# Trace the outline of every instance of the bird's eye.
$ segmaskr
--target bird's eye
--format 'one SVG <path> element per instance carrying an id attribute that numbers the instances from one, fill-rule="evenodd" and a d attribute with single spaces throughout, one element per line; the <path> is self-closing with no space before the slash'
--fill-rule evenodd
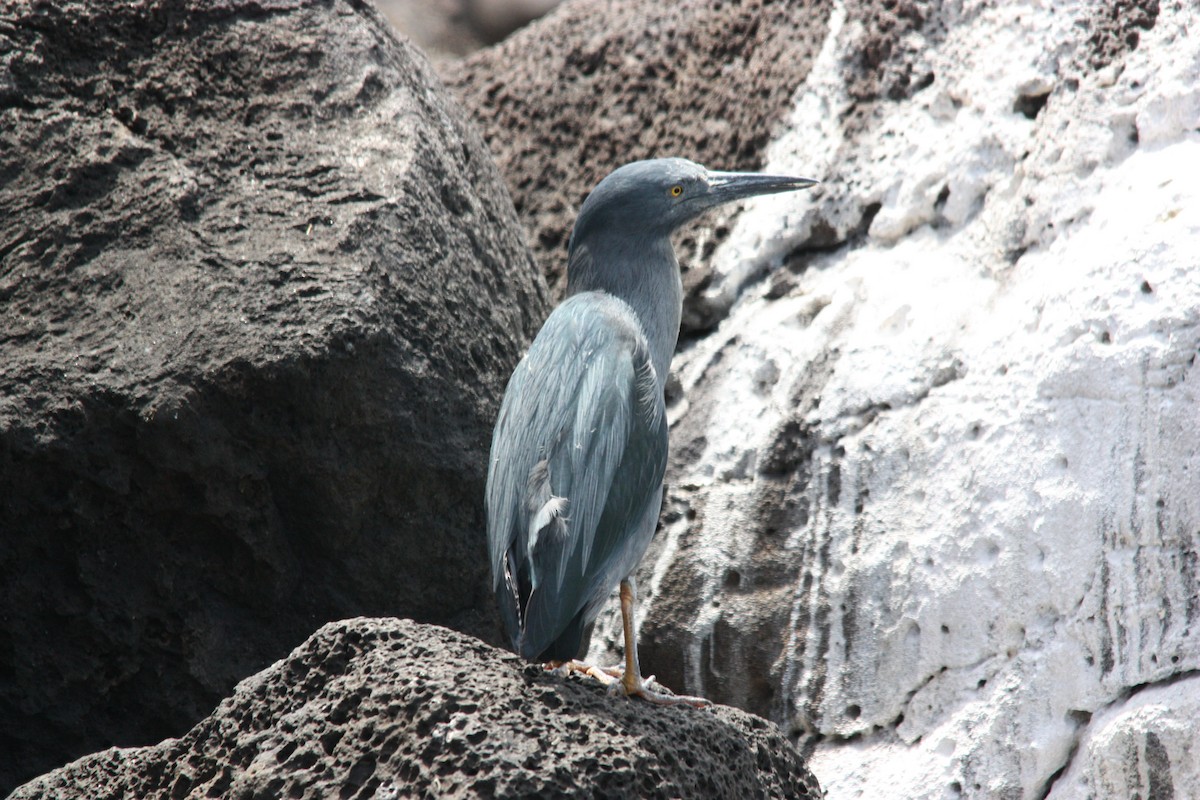
<path id="1" fill-rule="evenodd" d="M 680 185 L 673 185 L 670 190 L 670 195 L 673 197 L 679 197 L 683 192 L 683 187 Z"/>

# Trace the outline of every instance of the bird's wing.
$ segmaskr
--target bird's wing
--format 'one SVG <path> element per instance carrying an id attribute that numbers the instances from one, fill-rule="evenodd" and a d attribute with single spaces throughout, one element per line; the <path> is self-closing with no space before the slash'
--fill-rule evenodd
<path id="1" fill-rule="evenodd" d="M 583 293 L 566 300 L 551 315 L 510 381 L 495 429 L 487 487 L 488 533 L 493 582 L 510 635 L 535 649 L 554 640 L 598 590 L 607 595 L 612 586 L 597 586 L 606 580 L 614 562 L 626 560 L 622 547 L 643 515 L 649 497 L 660 490 L 666 455 L 665 413 L 644 336 L 631 310 L 621 301 L 601 293 Z"/>

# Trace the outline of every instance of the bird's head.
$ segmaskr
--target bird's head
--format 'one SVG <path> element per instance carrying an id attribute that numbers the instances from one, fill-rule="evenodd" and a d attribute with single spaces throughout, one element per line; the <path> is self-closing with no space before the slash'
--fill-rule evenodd
<path id="1" fill-rule="evenodd" d="M 751 173 L 712 171 L 683 158 L 665 158 L 630 163 L 615 170 L 600 182 L 587 198 L 580 211 L 571 239 L 572 244 L 596 233 L 614 234 L 631 238 L 665 236 L 711 208 L 745 198 L 806 188 L 818 183 L 812 179 Z"/>

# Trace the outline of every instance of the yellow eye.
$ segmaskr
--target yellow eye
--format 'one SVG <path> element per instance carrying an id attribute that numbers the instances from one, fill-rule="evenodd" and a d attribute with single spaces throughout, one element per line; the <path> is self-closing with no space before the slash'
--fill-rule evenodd
<path id="1" fill-rule="evenodd" d="M 679 197 L 683 192 L 683 187 L 680 185 L 675 185 L 670 189 L 670 193 L 672 197 Z"/>

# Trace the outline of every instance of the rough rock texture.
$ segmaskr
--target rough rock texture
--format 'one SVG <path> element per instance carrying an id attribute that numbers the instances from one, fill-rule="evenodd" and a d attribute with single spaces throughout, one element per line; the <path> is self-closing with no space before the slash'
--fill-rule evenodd
<path id="1" fill-rule="evenodd" d="M 1200 741 L 1196 734 L 1196 720 L 1200 718 L 1200 678 L 1194 673 L 1175 683 L 1144 687 L 1091 718 L 1069 770 L 1060 780 L 1052 795 L 1057 800 L 1088 800 L 1092 798 L 1139 798 L 1146 800 L 1193 797 L 1193 787 L 1200 785 Z"/>
<path id="2" fill-rule="evenodd" d="M 824 36 L 830 1 L 700 0 L 666 3 L 620 0 L 606 3 L 570 2 L 496 46 L 445 69 L 447 83 L 477 120 L 508 183 L 516 207 L 531 237 L 530 243 L 549 281 L 560 290 L 565 278 L 566 247 L 576 211 L 592 187 L 615 166 L 640 158 L 681 155 L 719 169 L 761 168 L 765 149 L 788 111 L 792 95 L 807 74 Z M 707 225 L 685 233 L 678 246 L 690 297 L 685 306 L 685 333 L 709 328 L 723 311 L 700 301 L 698 293 L 708 282 L 707 255 L 726 233 L 730 210 L 714 214 Z"/>
<path id="3" fill-rule="evenodd" d="M 207 718 L 182 737 L 139 749 L 111 749 L 74 762 L 15 791 L 13 799 L 70 797 L 389 798 L 409 797 L 770 798 L 820 798 L 820 789 L 786 736 L 772 724 L 735 709 L 660 708 L 610 695 L 592 679 L 565 679 L 454 631 L 397 620 L 358 619 L 326 625 L 285 659 L 245 681 Z"/>
<path id="4" fill-rule="evenodd" d="M 406 37 L 429 57 L 435 68 L 440 64 L 451 63 L 465 55 L 481 48 L 485 44 L 473 29 L 467 16 L 467 10 L 462 0 L 374 0 L 374 4 L 400 35 Z"/>
<path id="5" fill-rule="evenodd" d="M 508 373 L 544 314 L 544 293 L 508 197 L 482 143 L 439 87 L 422 56 L 400 42 L 364 3 L 272 0 L 0 3 L 0 576 L 0 789 L 100 746 L 149 743 L 189 728 L 242 678 L 283 655 L 325 620 L 365 613 L 401 614 L 491 634 L 481 499 L 491 423 Z"/>
<path id="6" fill-rule="evenodd" d="M 436 67 L 439 62 L 444 66 L 488 44 L 496 43 L 553 8 L 560 0 L 374 0 L 375 4 L 401 35 L 405 36 L 429 56 Z"/>
<path id="7" fill-rule="evenodd" d="M 641 572 L 643 661 L 669 685 L 765 714 L 786 727 L 813 753 L 813 769 L 832 798 L 1200 797 L 1195 735 L 1200 689 L 1200 266 L 1200 14 L 1193 3 L 843 3 L 835 3 L 820 53 L 798 90 L 789 126 L 768 149 L 767 169 L 813 175 L 827 181 L 816 193 L 755 200 L 737 220 L 710 267 L 712 307 L 732 309 L 713 334 L 683 349 L 674 366 L 681 389 L 671 409 L 673 458 L 664 530 Z M 592 644 L 599 659 L 620 640 L 610 616 Z"/>

